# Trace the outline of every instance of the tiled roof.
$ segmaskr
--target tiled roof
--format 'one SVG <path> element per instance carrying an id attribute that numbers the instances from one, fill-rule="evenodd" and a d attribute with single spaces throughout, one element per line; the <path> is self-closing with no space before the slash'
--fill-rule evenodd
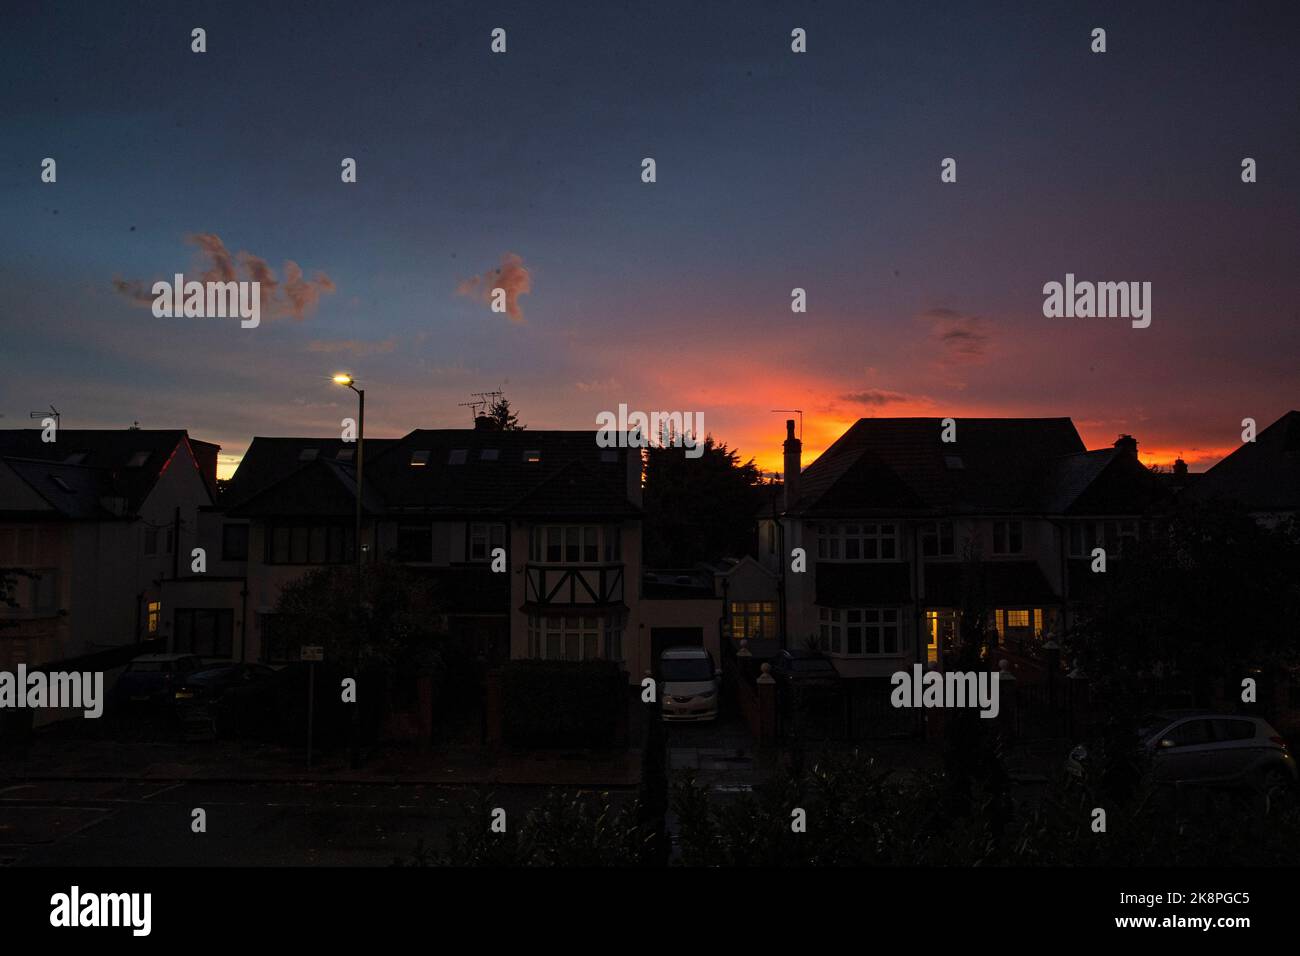
<path id="1" fill-rule="evenodd" d="M 974 589 L 983 591 L 988 602 L 995 606 L 1022 606 L 1047 605 L 1060 603 L 1061 599 L 1053 590 L 1038 564 L 1033 560 L 1019 561 L 987 560 L 973 564 L 962 562 L 926 562 L 924 569 L 924 602 L 927 606 L 960 608 L 967 574 L 974 574 L 979 577 L 972 582 Z"/>
<path id="2" fill-rule="evenodd" d="M 859 420 L 800 475 L 800 497 L 793 511 L 810 516 L 849 516 L 861 514 L 994 513 L 1032 512 L 1039 507 L 1038 482 L 1047 460 L 1085 451 L 1070 419 L 956 419 L 956 442 L 943 443 L 941 418 L 877 418 Z"/>
<path id="3" fill-rule="evenodd" d="M 0 458 L 17 458 L 72 465 L 94 471 L 100 486 L 99 496 L 119 497 L 125 499 L 127 513 L 134 513 L 149 495 L 163 470 L 176 454 L 206 458 L 215 446 L 203 442 L 197 451 L 190 447 L 186 430 L 106 429 L 78 429 L 60 428 L 56 434 L 56 441 L 48 443 L 41 441 L 42 429 L 20 429 L 0 430 Z"/>
<path id="4" fill-rule="evenodd" d="M 1200 501 L 1222 498 L 1238 502 L 1251 511 L 1262 512 L 1276 511 L 1289 512 L 1300 511 L 1300 411 L 1292 410 L 1258 433 L 1254 442 L 1244 444 L 1205 473 L 1201 479 L 1191 484 L 1184 493 L 1190 499 Z"/>
<path id="5" fill-rule="evenodd" d="M 627 449 L 601 450 L 592 431 L 494 431 L 483 429 L 416 430 L 401 439 L 365 439 L 366 510 L 373 513 L 439 515 L 552 515 L 561 517 L 630 516 L 641 512 L 627 497 Z M 356 445 L 335 439 L 296 438 L 255 438 L 226 490 L 225 499 L 233 514 L 269 513 L 266 508 L 296 507 L 299 513 L 340 508 L 336 485 L 344 488 L 355 509 L 352 459 L 340 460 L 337 454 L 354 450 Z M 336 486 L 321 483 L 319 474 L 307 470 L 317 463 L 335 469 Z"/>

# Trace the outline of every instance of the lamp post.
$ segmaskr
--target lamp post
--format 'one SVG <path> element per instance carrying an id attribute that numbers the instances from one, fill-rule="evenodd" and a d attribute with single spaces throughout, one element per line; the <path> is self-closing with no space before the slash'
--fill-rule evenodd
<path id="1" fill-rule="evenodd" d="M 358 395 L 357 446 L 355 460 L 356 505 L 354 543 L 356 560 L 355 569 L 355 581 L 357 608 L 357 619 L 353 645 L 353 679 L 359 681 L 361 634 L 364 618 L 364 607 L 362 587 L 363 576 L 362 525 L 363 503 L 364 429 L 365 390 L 357 388 L 353 376 L 347 372 L 333 375 L 333 383 L 349 388 Z M 360 725 L 359 702 L 354 701 L 351 724 L 350 763 L 353 770 L 360 767 Z"/>

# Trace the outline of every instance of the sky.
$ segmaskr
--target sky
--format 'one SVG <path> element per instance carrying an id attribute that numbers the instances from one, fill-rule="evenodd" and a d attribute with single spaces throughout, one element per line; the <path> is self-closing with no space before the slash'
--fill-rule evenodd
<path id="1" fill-rule="evenodd" d="M 40 3 L 8 2 L 0 69 L 0 427 L 31 427 L 29 412 L 57 406 L 65 427 L 179 427 L 223 446 L 221 474 L 228 475 L 254 435 L 337 435 L 356 398 L 329 378 L 344 368 L 367 390 L 367 436 L 470 425 L 469 393 L 502 389 L 529 428 L 593 429 L 604 410 L 701 411 L 706 430 L 766 469 L 780 469 L 784 409 L 802 408 L 806 464 L 860 416 L 1071 416 L 1090 449 L 1133 433 L 1148 465 L 1183 459 L 1202 471 L 1240 443 L 1243 417 L 1265 426 L 1300 403 L 1300 6 L 1292 2 L 1190 3 L 647 2 L 643 3 Z M 264 313 L 257 329 L 227 318 L 155 318 L 151 283 L 178 274 L 263 277 Z M 1077 280 L 1151 282 L 1151 326 L 1138 330 L 1126 318 L 1045 318 L 1043 285 Z M 509 311 L 493 312 L 487 294 L 505 287 Z M 1242 158 L 1256 159 L 1257 182 L 1241 182 Z M 941 160 L 956 159 L 957 182 L 941 182 Z M 792 29 L 806 30 L 807 53 L 791 51 Z M 207 53 L 191 52 L 193 28 L 205 29 Z M 807 312 L 792 312 L 792 289 L 806 289 Z M 43 158 L 56 159 L 56 182 L 41 182 Z M 1095 27 L 1106 29 L 1106 53 L 1090 51 Z M 506 54 L 489 49 L 496 27 L 506 30 Z M 342 160 L 356 159 L 356 183 L 342 182 Z M 644 158 L 655 159 L 656 182 L 641 181 Z"/>

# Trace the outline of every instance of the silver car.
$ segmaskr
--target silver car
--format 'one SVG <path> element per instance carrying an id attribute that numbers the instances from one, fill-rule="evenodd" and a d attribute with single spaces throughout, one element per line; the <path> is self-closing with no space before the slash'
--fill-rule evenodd
<path id="1" fill-rule="evenodd" d="M 1151 715 L 1139 732 L 1144 747 L 1151 756 L 1153 778 L 1163 783 L 1226 784 L 1247 784 L 1259 786 L 1270 793 L 1288 789 L 1297 783 L 1297 765 L 1285 739 L 1270 725 L 1261 718 L 1204 711 L 1167 711 Z M 1082 777 L 1088 760 L 1087 748 L 1080 746 L 1071 751 L 1066 770 L 1076 777 Z"/>

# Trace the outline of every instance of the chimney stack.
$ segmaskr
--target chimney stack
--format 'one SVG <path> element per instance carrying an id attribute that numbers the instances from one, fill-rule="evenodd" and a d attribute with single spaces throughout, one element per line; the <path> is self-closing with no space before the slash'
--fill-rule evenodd
<path id="1" fill-rule="evenodd" d="M 1121 434 L 1114 443 L 1114 447 L 1129 456 L 1136 459 L 1138 444 L 1137 440 L 1128 434 Z"/>
<path id="2" fill-rule="evenodd" d="M 783 510 L 789 511 L 798 500 L 801 468 L 801 457 L 802 443 L 794 434 L 795 421 L 789 418 L 786 422 L 786 438 L 783 445 L 784 455 L 783 494 Z"/>
<path id="3" fill-rule="evenodd" d="M 1180 478 L 1186 478 L 1188 474 L 1188 467 L 1185 461 L 1179 457 L 1173 464 L 1172 472 L 1175 477 Z"/>
<path id="4" fill-rule="evenodd" d="M 486 415 L 479 415 L 475 417 L 474 426 L 476 431 L 497 431 L 501 430 L 498 422 L 494 419 Z"/>

